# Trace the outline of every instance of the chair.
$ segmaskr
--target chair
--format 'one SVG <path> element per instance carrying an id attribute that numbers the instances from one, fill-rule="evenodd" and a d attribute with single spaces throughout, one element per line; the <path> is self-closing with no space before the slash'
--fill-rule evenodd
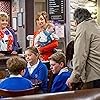
<path id="1" fill-rule="evenodd" d="M 51 70 L 48 70 L 48 92 L 50 92 L 50 89 L 52 84 L 53 78 L 53 74 Z"/>
<path id="2" fill-rule="evenodd" d="M 4 89 L 0 89 L 0 96 L 5 97 L 16 97 L 20 96 L 31 95 L 39 93 L 39 86 L 35 86 L 37 87 L 34 87 L 30 89 L 23 90 L 17 91 L 8 90 Z"/>
<path id="3" fill-rule="evenodd" d="M 6 75 L 5 71 L 1 71 L 0 69 L 0 79 L 4 79 Z"/>

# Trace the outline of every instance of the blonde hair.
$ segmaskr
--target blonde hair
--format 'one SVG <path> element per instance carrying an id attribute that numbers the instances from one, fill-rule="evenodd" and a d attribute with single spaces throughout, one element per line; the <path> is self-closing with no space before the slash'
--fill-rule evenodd
<path id="1" fill-rule="evenodd" d="M 33 47 L 27 47 L 25 51 L 29 50 L 29 51 L 33 53 L 37 56 L 39 53 L 37 48 Z"/>
<path id="2" fill-rule="evenodd" d="M 0 19 L 4 17 L 8 19 L 9 17 L 7 13 L 5 12 L 0 12 Z"/>
<path id="3" fill-rule="evenodd" d="M 42 12 L 38 12 L 38 14 L 36 16 L 36 20 L 35 21 L 39 20 L 39 17 L 42 15 L 45 20 L 46 23 L 48 19 L 47 17 L 47 13 L 44 11 L 40 11 Z"/>
<path id="4" fill-rule="evenodd" d="M 57 51 L 57 52 L 53 54 L 49 57 L 49 61 L 50 60 L 56 61 L 54 62 L 61 64 L 59 63 L 63 62 L 65 66 L 66 61 L 66 57 L 64 53 L 60 51 Z"/>

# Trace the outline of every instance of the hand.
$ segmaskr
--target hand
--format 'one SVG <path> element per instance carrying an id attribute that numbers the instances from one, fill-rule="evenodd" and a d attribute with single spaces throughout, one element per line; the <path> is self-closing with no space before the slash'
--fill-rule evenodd
<path id="1" fill-rule="evenodd" d="M 10 53 L 16 55 L 18 53 L 16 51 L 12 51 L 12 53 Z"/>
<path id="2" fill-rule="evenodd" d="M 4 56 L 5 54 L 0 53 L 0 57 Z"/>
<path id="3" fill-rule="evenodd" d="M 71 89 L 70 90 L 72 89 L 72 84 L 73 82 L 71 78 L 68 78 L 66 82 L 67 86 Z"/>

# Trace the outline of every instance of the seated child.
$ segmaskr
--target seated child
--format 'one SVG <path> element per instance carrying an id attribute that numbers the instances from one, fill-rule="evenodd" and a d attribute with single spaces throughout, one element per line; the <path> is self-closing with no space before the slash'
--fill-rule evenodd
<path id="1" fill-rule="evenodd" d="M 22 75 L 24 72 L 24 70 L 26 66 L 26 61 L 24 59 L 17 56 L 12 56 L 12 57 L 8 59 L 6 65 L 7 63 L 7 68 L 10 74 L 10 76 L 9 77 L 4 79 L 4 80 L 0 82 L 0 87 L 1 89 L 14 90 L 23 90 L 28 89 L 33 87 L 32 84 L 32 82 L 31 81 L 27 79 L 22 77 Z"/>
<path id="2" fill-rule="evenodd" d="M 42 63 L 39 59 L 39 54 L 37 48 L 33 47 L 28 47 L 27 49 L 26 47 L 25 54 L 25 58 L 27 62 L 27 67 L 23 76 L 24 77 L 30 80 L 35 79 L 43 81 L 42 82 L 41 86 L 40 87 L 41 89 L 44 93 L 47 92 L 47 86 L 48 74 L 48 70 L 46 65 Z"/>
<path id="3" fill-rule="evenodd" d="M 55 53 L 49 57 L 50 65 L 50 69 L 52 70 L 53 74 L 57 74 L 56 75 L 54 79 L 52 85 L 51 90 L 52 94 L 54 92 L 59 92 L 68 91 L 69 89 L 67 85 L 66 84 L 66 80 L 70 77 L 71 73 L 68 69 L 69 68 L 65 67 L 65 64 L 66 58 L 64 54 L 65 53 L 59 52 L 57 52 Z"/>
<path id="4" fill-rule="evenodd" d="M 42 31 L 35 37 L 34 42 L 34 46 L 37 47 L 42 47 L 48 44 L 53 40 L 58 40 L 59 38 L 55 33 L 55 29 L 53 24 L 49 23 L 47 24 L 45 25 L 47 26 L 45 26 L 43 31 Z"/>

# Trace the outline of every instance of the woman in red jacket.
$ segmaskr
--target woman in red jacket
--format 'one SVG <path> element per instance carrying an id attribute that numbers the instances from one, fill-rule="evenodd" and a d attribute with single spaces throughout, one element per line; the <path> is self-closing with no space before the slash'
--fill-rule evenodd
<path id="1" fill-rule="evenodd" d="M 48 57 L 49 57 L 53 54 L 54 48 L 56 48 L 58 45 L 58 41 L 59 40 L 55 39 L 53 40 L 49 43 L 47 45 L 38 47 L 38 49 L 40 53 L 40 59 L 43 61 L 48 61 Z M 49 22 L 48 23 L 47 17 L 47 13 L 45 11 L 41 11 L 43 12 L 38 13 L 36 19 L 36 24 L 37 28 L 35 32 L 34 33 L 34 40 L 35 38 L 39 33 L 40 35 L 40 31 L 41 33 L 45 28 Z"/>

